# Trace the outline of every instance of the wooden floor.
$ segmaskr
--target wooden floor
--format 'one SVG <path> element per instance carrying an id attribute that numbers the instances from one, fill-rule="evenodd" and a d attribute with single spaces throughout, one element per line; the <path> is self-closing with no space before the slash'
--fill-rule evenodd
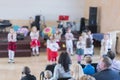
<path id="1" fill-rule="evenodd" d="M 41 56 L 29 57 L 22 57 L 18 58 L 20 57 L 15 58 L 15 62 L 17 63 L 13 64 L 8 64 L 7 61 L 8 63 L 8 58 L 0 58 L 0 80 L 20 80 L 21 76 L 21 73 L 24 66 L 29 66 L 31 70 L 31 73 L 35 75 L 37 78 L 37 80 L 39 80 L 39 76 L 40 72 L 44 70 L 46 65 L 48 64 L 47 59 L 46 53 L 45 52 L 41 52 L 40 55 Z M 99 59 L 99 54 L 96 54 L 99 52 L 96 52 L 93 58 L 93 62 L 97 62 Z M 76 54 L 75 56 L 71 56 L 72 61 L 76 61 Z M 117 56 L 117 59 L 120 58 L 120 56 Z"/>

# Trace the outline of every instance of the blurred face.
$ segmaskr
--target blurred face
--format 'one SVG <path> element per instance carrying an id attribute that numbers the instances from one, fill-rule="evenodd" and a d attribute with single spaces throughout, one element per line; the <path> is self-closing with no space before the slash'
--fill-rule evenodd
<path id="1" fill-rule="evenodd" d="M 71 29 L 68 29 L 68 33 L 72 32 L 71 31 Z"/>
<path id="2" fill-rule="evenodd" d="M 79 41 L 82 41 L 82 36 L 80 36 L 79 39 Z"/>
<path id="3" fill-rule="evenodd" d="M 91 31 L 89 31 L 88 34 L 89 36 L 91 33 Z"/>
<path id="4" fill-rule="evenodd" d="M 37 30 L 36 26 L 35 28 L 34 26 L 32 29 L 33 32 L 36 32 Z"/>
<path id="5" fill-rule="evenodd" d="M 10 33 L 14 33 L 14 30 L 12 29 L 10 29 Z"/>
<path id="6" fill-rule="evenodd" d="M 106 33 L 104 36 L 105 41 L 106 40 L 108 39 L 108 35 Z"/>
<path id="7" fill-rule="evenodd" d="M 99 67 L 102 71 L 104 68 L 104 64 L 103 59 L 102 57 L 99 64 Z"/>

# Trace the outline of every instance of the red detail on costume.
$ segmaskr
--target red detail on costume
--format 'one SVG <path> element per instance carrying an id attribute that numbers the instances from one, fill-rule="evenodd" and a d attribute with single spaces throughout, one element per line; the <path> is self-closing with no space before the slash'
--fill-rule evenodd
<path id="1" fill-rule="evenodd" d="M 50 55 L 51 53 L 51 61 L 57 61 L 58 52 L 56 51 L 51 51 Z"/>
<path id="2" fill-rule="evenodd" d="M 30 44 L 31 48 L 36 47 L 36 46 L 40 47 L 40 41 L 35 39 L 31 41 Z"/>
<path id="3" fill-rule="evenodd" d="M 51 59 L 51 51 L 48 47 L 47 50 L 48 61 L 52 60 Z"/>
<path id="4" fill-rule="evenodd" d="M 16 51 L 16 42 L 9 42 L 8 45 L 8 50 L 11 50 Z"/>

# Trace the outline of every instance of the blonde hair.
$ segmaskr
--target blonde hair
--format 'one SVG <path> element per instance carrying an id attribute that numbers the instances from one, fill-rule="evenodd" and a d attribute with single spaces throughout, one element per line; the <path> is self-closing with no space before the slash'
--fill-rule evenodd
<path id="1" fill-rule="evenodd" d="M 75 80 L 79 80 L 81 76 L 85 75 L 84 74 L 83 70 L 80 64 L 76 63 L 72 65 L 71 64 L 70 70 L 71 68 L 72 75 Z"/>
<path id="2" fill-rule="evenodd" d="M 48 70 L 44 71 L 44 74 L 45 78 L 50 79 L 52 76 L 52 72 Z"/>
<path id="3" fill-rule="evenodd" d="M 89 75 L 84 75 L 79 79 L 82 80 L 97 80 L 95 78 Z"/>

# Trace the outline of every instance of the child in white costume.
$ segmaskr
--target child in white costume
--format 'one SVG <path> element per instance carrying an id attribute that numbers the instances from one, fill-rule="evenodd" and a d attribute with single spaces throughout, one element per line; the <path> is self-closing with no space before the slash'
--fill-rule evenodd
<path id="1" fill-rule="evenodd" d="M 66 45 L 66 50 L 69 54 L 73 55 L 73 41 L 74 37 L 72 33 L 71 34 L 71 29 L 69 27 L 66 34 L 65 33 Z"/>
<path id="2" fill-rule="evenodd" d="M 34 56 L 36 53 L 38 57 L 39 53 L 39 49 L 40 45 L 39 36 L 39 30 L 38 32 L 36 27 L 32 27 L 32 30 L 30 34 L 31 40 L 30 45 L 32 49 L 32 55 Z"/>
<path id="3" fill-rule="evenodd" d="M 14 63 L 14 59 L 16 48 L 17 35 L 15 31 L 11 28 L 9 33 L 8 34 L 8 55 L 9 59 L 8 63 Z"/>
<path id="4" fill-rule="evenodd" d="M 53 64 L 54 63 L 57 61 L 58 54 L 58 51 L 60 48 L 57 42 L 56 43 L 54 36 L 49 44 L 50 46 L 49 45 L 50 51 L 50 58 L 51 56 L 50 60 L 51 58 L 50 62 L 51 60 Z"/>
<path id="5" fill-rule="evenodd" d="M 85 43 L 86 45 L 85 41 L 84 41 L 82 36 L 80 36 L 76 46 L 77 48 L 76 52 L 77 56 L 78 63 L 81 63 L 81 57 L 84 53 L 84 51 L 86 46 Z"/>
<path id="6" fill-rule="evenodd" d="M 101 42 L 101 50 L 100 51 L 101 55 L 107 54 L 108 50 L 111 49 L 112 45 L 112 40 L 110 39 L 110 35 L 108 34 L 104 34 L 104 37 Z"/>

